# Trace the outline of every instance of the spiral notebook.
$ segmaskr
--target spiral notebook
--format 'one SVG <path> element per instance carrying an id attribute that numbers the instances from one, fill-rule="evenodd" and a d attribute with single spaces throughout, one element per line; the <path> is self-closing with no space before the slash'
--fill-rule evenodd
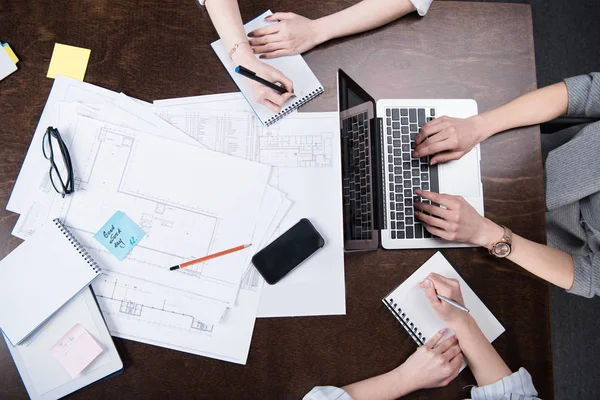
<path id="1" fill-rule="evenodd" d="M 321 84 L 301 55 L 286 56 L 273 59 L 260 60 L 279 70 L 293 81 L 295 97 L 290 98 L 283 106 L 280 112 L 276 113 L 255 101 L 251 90 L 248 84 L 248 79 L 236 73 L 235 68 L 237 65 L 232 62 L 229 57 L 229 49 L 225 49 L 222 40 L 218 40 L 211 44 L 213 49 L 240 90 L 255 112 L 259 119 L 265 126 L 269 126 L 300 107 L 322 93 L 323 93 L 323 88 Z M 269 10 L 244 25 L 246 33 L 277 22 L 264 21 L 264 17 L 274 14 Z"/>
<path id="2" fill-rule="evenodd" d="M 448 329 L 442 341 L 454 334 L 448 325 L 436 315 L 420 284 L 431 272 L 447 277 L 459 280 L 465 305 L 490 343 L 491 343 L 506 330 L 467 284 L 454 268 L 441 253 L 437 252 L 405 281 L 382 300 L 385 305 L 417 344 L 421 346 L 438 331 L 444 328 Z"/>
<path id="3" fill-rule="evenodd" d="M 123 365 L 101 313 L 91 288 L 87 287 L 78 294 L 48 320 L 35 333 L 31 335 L 19 346 L 7 345 L 30 398 L 34 400 L 55 400 L 123 371 Z M 75 378 L 71 377 L 65 368 L 51 353 L 51 348 L 76 324 L 82 326 L 94 339 L 102 349 L 102 353 L 95 359 Z"/>
<path id="4" fill-rule="evenodd" d="M 48 223 L 33 236 L 19 246 L 0 262 L 0 329 L 12 344 L 18 345 L 57 311 L 98 276 L 100 269 L 98 265 L 70 232 L 59 220 L 55 219 L 52 223 Z"/>

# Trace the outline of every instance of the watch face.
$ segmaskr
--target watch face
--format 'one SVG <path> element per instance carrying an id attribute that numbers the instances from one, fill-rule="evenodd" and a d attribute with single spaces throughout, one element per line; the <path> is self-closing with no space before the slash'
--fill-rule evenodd
<path id="1" fill-rule="evenodd" d="M 510 245 L 506 243 L 502 242 L 494 244 L 493 251 L 494 255 L 498 257 L 505 257 L 509 255 L 511 250 Z"/>

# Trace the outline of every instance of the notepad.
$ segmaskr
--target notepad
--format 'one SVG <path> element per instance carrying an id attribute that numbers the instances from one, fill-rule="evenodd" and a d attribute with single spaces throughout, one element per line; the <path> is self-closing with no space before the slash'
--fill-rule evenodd
<path id="1" fill-rule="evenodd" d="M 261 61 L 266 63 L 279 70 L 293 82 L 295 96 L 284 103 L 281 111 L 277 114 L 254 100 L 253 94 L 248 83 L 248 79 L 236 73 L 235 68 L 237 65 L 232 62 L 229 57 L 229 49 L 226 49 L 221 39 L 210 44 L 213 49 L 240 90 L 243 94 L 263 125 L 269 126 L 308 102 L 323 92 L 323 87 L 317 78 L 306 63 L 301 55 L 285 56 L 272 59 L 261 59 Z M 246 33 L 254 30 L 277 22 L 265 21 L 265 18 L 273 13 L 269 10 L 264 13 L 253 20 L 244 25 Z"/>
<path id="2" fill-rule="evenodd" d="M 19 246 L 0 262 L 0 329 L 8 338 L 12 344 L 18 345 L 39 326 L 98 276 L 100 269 L 98 265 L 80 244 L 75 236 L 56 218 L 52 223 L 48 223 L 33 236 Z"/>
<path id="3" fill-rule="evenodd" d="M 442 254 L 437 252 L 405 281 L 382 300 L 395 317 L 415 342 L 421 346 L 439 330 L 447 328 L 443 341 L 454 334 L 451 328 L 437 316 L 420 284 L 430 273 L 436 273 L 440 275 L 459 280 L 465 307 L 469 309 L 472 316 L 488 340 L 492 342 L 503 333 L 505 329 Z"/>
<path id="4" fill-rule="evenodd" d="M 96 341 L 87 330 L 77 323 L 66 333 L 59 340 L 50 350 L 52 354 L 61 364 L 73 378 L 77 376 L 97 357 L 102 353 L 102 349 Z"/>
<path id="5" fill-rule="evenodd" d="M 56 43 L 53 52 L 47 75 L 48 78 L 55 78 L 57 74 L 60 74 L 83 82 L 91 51 L 92 50 L 88 49 Z"/>
<path id="6" fill-rule="evenodd" d="M 2 48 L 9 56 L 13 62 L 13 63 L 17 64 L 19 60 L 18 58 L 8 43 L 2 43 Z"/>
<path id="7" fill-rule="evenodd" d="M 0 49 L 0 80 L 4 79 L 7 76 L 11 74 L 17 70 L 16 62 L 14 62 L 11 56 L 7 51 Z"/>
<path id="8" fill-rule="evenodd" d="M 58 399 L 109 376 L 121 372 L 123 366 L 104 320 L 91 289 L 87 287 L 62 308 L 39 329 L 19 346 L 13 346 L 7 340 L 7 346 L 9 350 L 30 398 L 34 400 L 53 400 Z M 102 351 L 74 378 L 69 373 L 64 364 L 52 354 L 51 348 L 64 338 L 65 333 L 77 325 L 88 334 Z"/>

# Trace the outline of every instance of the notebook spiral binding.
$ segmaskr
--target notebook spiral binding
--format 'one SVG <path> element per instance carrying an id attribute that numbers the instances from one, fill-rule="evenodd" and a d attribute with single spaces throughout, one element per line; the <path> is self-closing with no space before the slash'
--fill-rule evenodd
<path id="1" fill-rule="evenodd" d="M 265 123 L 266 126 L 269 126 L 274 123 L 281 119 L 293 111 L 299 108 L 305 104 L 319 95 L 323 93 L 324 90 L 323 87 L 319 87 L 319 88 L 311 92 L 279 112 L 279 113 L 268 119 Z"/>
<path id="2" fill-rule="evenodd" d="M 391 297 L 388 299 L 384 299 L 384 303 L 398 321 L 404 328 L 410 336 L 417 344 L 419 346 L 423 345 L 427 340 L 427 339 L 411 321 L 410 323 L 410 319 L 394 301 Z"/>
<path id="3" fill-rule="evenodd" d="M 85 249 L 80 243 L 71 233 L 63 223 L 57 218 L 53 219 L 54 223 L 61 231 L 73 246 L 79 253 L 93 270 L 97 274 L 101 272 L 100 266 L 94 260 L 90 254 Z"/>

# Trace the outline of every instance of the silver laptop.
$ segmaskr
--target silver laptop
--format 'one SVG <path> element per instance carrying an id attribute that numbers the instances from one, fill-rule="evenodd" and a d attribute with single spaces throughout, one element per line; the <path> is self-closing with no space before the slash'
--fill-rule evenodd
<path id="1" fill-rule="evenodd" d="M 473 100 L 447 99 L 389 99 L 375 100 L 345 73 L 340 69 L 338 73 L 338 97 L 342 150 L 342 177 L 345 250 L 367 250 L 381 247 L 388 249 L 467 247 L 467 244 L 447 241 L 430 234 L 414 216 L 413 202 L 422 200 L 414 192 L 419 189 L 462 196 L 483 216 L 483 195 L 480 166 L 480 149 L 479 144 L 459 160 L 433 166 L 429 166 L 429 157 L 413 158 L 414 140 L 420 129 L 425 123 L 442 115 L 464 118 L 477 114 L 477 103 Z"/>

